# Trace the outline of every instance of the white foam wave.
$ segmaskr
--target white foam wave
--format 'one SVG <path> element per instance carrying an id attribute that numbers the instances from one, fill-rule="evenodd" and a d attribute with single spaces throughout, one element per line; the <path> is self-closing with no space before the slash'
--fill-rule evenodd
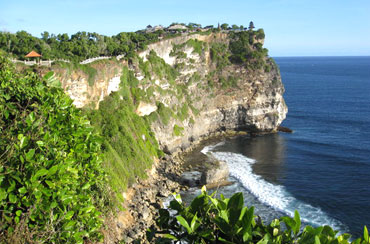
<path id="1" fill-rule="evenodd" d="M 338 221 L 330 217 L 318 207 L 314 207 L 297 199 L 293 196 L 281 185 L 275 185 L 266 181 L 261 177 L 253 173 L 252 166 L 256 161 L 255 160 L 236 153 L 226 152 L 212 152 L 212 150 L 220 144 L 208 146 L 203 149 L 201 153 L 209 153 L 217 159 L 225 162 L 228 164 L 231 176 L 235 177 L 243 186 L 263 203 L 273 208 L 290 216 L 293 216 L 296 209 L 299 212 L 302 220 L 307 223 L 313 225 L 329 225 L 338 230 L 343 230 L 344 225 Z"/>

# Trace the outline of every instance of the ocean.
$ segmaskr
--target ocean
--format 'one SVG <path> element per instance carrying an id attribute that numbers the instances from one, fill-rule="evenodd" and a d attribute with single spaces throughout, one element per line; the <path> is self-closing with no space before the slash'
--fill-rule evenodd
<path id="1" fill-rule="evenodd" d="M 370 226 L 370 57 L 282 57 L 274 59 L 280 68 L 283 83 L 286 90 L 284 97 L 289 110 L 287 117 L 282 125 L 295 130 L 292 134 L 281 133 L 254 137 L 238 137 L 224 140 L 216 144 L 207 146 L 203 149 L 203 153 L 209 152 L 215 157 L 228 163 L 230 170 L 230 180 L 235 181 L 233 185 L 220 188 L 218 192 L 228 196 L 240 191 L 244 193 L 246 206 L 255 206 L 256 212 L 266 222 L 285 215 L 293 215 L 294 210 L 298 210 L 304 223 L 315 226 L 320 225 L 330 225 L 337 231 L 350 233 L 356 238 L 362 234 L 364 225 Z M 200 192 L 194 191 L 189 193 L 184 197 L 190 197 Z"/>

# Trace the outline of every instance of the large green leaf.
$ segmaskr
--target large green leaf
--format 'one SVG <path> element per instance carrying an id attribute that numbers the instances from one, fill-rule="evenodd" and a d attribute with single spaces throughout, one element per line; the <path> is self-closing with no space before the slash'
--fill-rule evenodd
<path id="1" fill-rule="evenodd" d="M 244 205 L 244 201 L 243 194 L 241 192 L 234 194 L 229 200 L 227 206 L 228 209 L 237 209 L 241 210 L 242 209 Z"/>
<path id="2" fill-rule="evenodd" d="M 32 178 L 33 182 L 34 181 L 43 176 L 47 175 L 49 171 L 47 169 L 43 168 L 39 170 L 38 170 Z"/>
<path id="3" fill-rule="evenodd" d="M 185 228 L 190 235 L 192 232 L 192 230 L 189 225 L 187 221 L 181 216 L 176 216 L 176 218 L 183 227 L 185 227 Z"/>
<path id="4" fill-rule="evenodd" d="M 363 237 L 365 241 L 369 243 L 370 242 L 368 229 L 366 228 L 368 227 L 364 226 L 364 233 Z"/>
<path id="5" fill-rule="evenodd" d="M 295 233 L 296 236 L 298 234 L 300 230 L 301 224 L 300 216 L 297 210 L 295 210 L 294 217 L 295 224 L 293 228 L 292 228 L 294 233 Z"/>

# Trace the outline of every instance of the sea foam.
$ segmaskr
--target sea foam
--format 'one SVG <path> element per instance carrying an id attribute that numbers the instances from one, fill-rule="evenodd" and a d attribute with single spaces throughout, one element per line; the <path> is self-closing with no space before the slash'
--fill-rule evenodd
<path id="1" fill-rule="evenodd" d="M 218 160 L 225 161 L 229 167 L 230 175 L 238 180 L 243 186 L 246 189 L 256 197 L 262 203 L 271 207 L 276 210 L 286 214 L 290 216 L 294 216 L 294 211 L 297 210 L 300 214 L 302 220 L 306 223 L 315 226 L 328 225 L 336 230 L 345 231 L 347 228 L 340 222 L 332 218 L 319 208 L 303 202 L 297 199 L 286 190 L 284 186 L 276 185 L 266 181 L 260 176 L 253 173 L 252 166 L 257 161 L 240 154 L 229 152 L 221 152 L 213 151 L 214 148 L 223 144 L 218 144 L 205 147 L 201 152 L 205 154 L 209 153 Z"/>

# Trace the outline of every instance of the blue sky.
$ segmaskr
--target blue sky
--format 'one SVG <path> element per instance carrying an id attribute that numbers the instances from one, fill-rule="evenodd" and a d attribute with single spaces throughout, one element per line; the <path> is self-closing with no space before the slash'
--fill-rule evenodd
<path id="1" fill-rule="evenodd" d="M 265 29 L 266 39 L 265 45 L 270 51 L 270 56 L 321 56 L 370 55 L 370 0 L 236 0 L 223 1 L 217 0 L 189 0 L 185 1 L 171 0 L 141 1 L 109 0 L 0 0 L 0 30 L 12 32 L 24 30 L 38 37 L 45 30 L 55 34 L 62 33 L 72 34 L 78 31 L 88 31 L 108 35 L 114 35 L 123 31 L 134 31 L 145 28 L 148 24 L 155 25 L 159 24 L 168 25 L 174 22 L 195 22 L 204 25 L 224 23 L 243 25 L 247 26 L 250 20 L 254 21 L 256 27 Z"/>

